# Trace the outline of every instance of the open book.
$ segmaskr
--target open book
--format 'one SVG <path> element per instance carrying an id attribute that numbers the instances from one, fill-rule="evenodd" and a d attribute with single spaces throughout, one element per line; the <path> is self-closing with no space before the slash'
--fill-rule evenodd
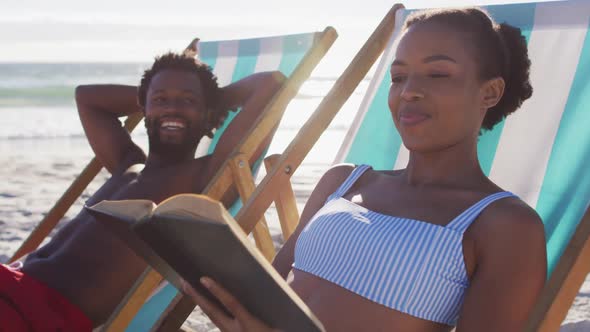
<path id="1" fill-rule="evenodd" d="M 181 278 L 190 283 L 198 291 L 212 300 L 212 295 L 198 282 L 202 276 L 209 276 L 227 289 L 254 315 L 272 327 L 285 331 L 324 331 L 322 325 L 305 304 L 288 285 L 248 238 L 234 219 L 225 209 L 222 204 L 205 196 L 192 194 L 182 194 L 171 197 L 157 206 L 153 202 L 145 200 L 104 201 L 86 209 L 99 221 L 118 236 L 132 249 L 172 284 L 179 288 Z"/>

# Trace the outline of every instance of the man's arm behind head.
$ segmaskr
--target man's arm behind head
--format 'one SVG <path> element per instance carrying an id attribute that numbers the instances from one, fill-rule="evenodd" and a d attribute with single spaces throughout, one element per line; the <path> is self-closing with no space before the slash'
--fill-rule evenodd
<path id="1" fill-rule="evenodd" d="M 117 85 L 83 85 L 76 88 L 75 97 L 81 122 L 89 142 L 96 156 L 103 166 L 112 173 L 120 169 L 125 168 L 133 164 L 145 162 L 145 153 L 131 139 L 130 135 L 123 127 L 118 118 L 140 111 L 137 101 L 137 88 L 133 86 Z"/>
<path id="2" fill-rule="evenodd" d="M 241 110 L 236 116 L 223 133 L 211 157 L 209 169 L 213 172 L 209 174 L 212 177 L 230 155 L 234 149 L 241 141 L 253 126 L 256 120 L 266 107 L 269 102 L 281 86 L 285 79 L 284 75 L 279 72 L 264 72 L 252 75 L 222 88 L 220 99 L 222 109 L 234 109 L 241 106 Z M 257 160 L 270 142 L 273 130 L 257 149 L 249 161 L 251 164 Z"/>

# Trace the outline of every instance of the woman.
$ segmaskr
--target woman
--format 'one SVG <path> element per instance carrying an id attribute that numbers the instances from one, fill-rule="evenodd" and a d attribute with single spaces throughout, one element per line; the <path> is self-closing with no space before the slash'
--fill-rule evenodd
<path id="1" fill-rule="evenodd" d="M 376 171 L 367 166 L 338 165 L 329 170 L 321 179 L 305 207 L 298 228 L 277 256 L 273 264 L 329 331 L 448 331 L 457 325 L 457 331 L 521 331 L 545 281 L 546 267 L 544 229 L 539 216 L 522 201 L 489 180 L 481 170 L 477 157 L 477 141 L 481 130 L 488 130 L 518 108 L 532 93 L 528 76 L 530 64 L 524 39 L 517 28 L 494 23 L 486 13 L 476 8 L 417 12 L 407 18 L 391 69 L 392 82 L 389 95 L 389 106 L 394 123 L 410 153 L 407 168 L 396 171 Z M 204 283 L 234 314 L 234 320 L 190 289 L 195 300 L 223 331 L 262 331 L 270 329 L 253 317 L 229 294 L 211 280 L 203 279 Z"/>

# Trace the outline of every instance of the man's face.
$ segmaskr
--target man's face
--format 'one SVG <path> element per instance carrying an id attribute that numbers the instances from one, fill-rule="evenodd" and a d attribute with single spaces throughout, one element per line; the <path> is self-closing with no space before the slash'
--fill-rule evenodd
<path id="1" fill-rule="evenodd" d="M 153 77 L 147 92 L 145 110 L 146 125 L 150 146 L 150 152 L 168 156 L 172 158 L 182 159 L 189 153 L 193 152 L 198 142 L 203 136 L 206 124 L 207 114 L 204 97 L 199 78 L 193 73 L 176 70 L 163 70 Z"/>

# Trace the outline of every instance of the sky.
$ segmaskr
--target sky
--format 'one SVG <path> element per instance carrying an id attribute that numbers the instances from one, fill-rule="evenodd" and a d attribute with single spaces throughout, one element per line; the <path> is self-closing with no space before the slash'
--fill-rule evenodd
<path id="1" fill-rule="evenodd" d="M 138 0 L 103 0 L 97 1 L 61 0 L 0 0 L 0 62 L 42 62 L 46 63 L 65 62 L 150 62 L 154 55 L 170 50 L 182 50 L 194 36 L 206 40 L 231 39 L 323 30 L 328 25 L 334 26 L 340 34 L 331 52 L 350 55 L 334 57 L 336 63 L 346 63 L 362 45 L 395 1 L 375 0 L 352 1 L 340 0 L 215 0 L 211 1 L 195 0 L 168 0 L 164 1 Z M 513 0 L 406 0 L 406 7 L 411 8 L 503 3 L 514 2 Z M 530 0 L 521 0 L 518 2 L 533 2 Z"/>

